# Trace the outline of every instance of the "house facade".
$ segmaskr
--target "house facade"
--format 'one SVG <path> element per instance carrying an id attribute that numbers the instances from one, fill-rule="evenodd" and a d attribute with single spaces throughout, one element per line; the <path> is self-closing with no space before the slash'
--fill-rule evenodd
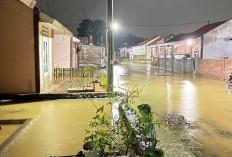
<path id="1" fill-rule="evenodd" d="M 156 50 L 156 56 L 158 56 L 161 58 L 165 58 L 163 57 L 170 58 L 172 53 L 171 51 L 173 51 L 174 58 L 178 59 L 182 59 L 183 57 L 188 58 L 194 58 L 199 57 L 197 58 L 202 58 L 203 54 L 203 48 L 204 38 L 204 34 L 216 28 L 226 22 L 224 21 L 220 22 L 219 22 L 206 25 L 200 28 L 193 32 L 189 33 L 185 33 L 176 35 L 172 35 L 168 36 L 164 39 L 164 43 L 159 43 L 155 45 L 152 46 L 152 48 Z"/>
<path id="2" fill-rule="evenodd" d="M 230 20 L 225 22 L 221 25 L 204 34 L 203 38 L 204 40 L 203 51 L 203 55 L 202 59 L 199 60 L 199 68 L 198 72 L 200 76 L 208 77 L 210 78 L 224 80 L 228 80 L 230 73 L 231 75 L 232 69 L 232 20 Z"/>
<path id="3" fill-rule="evenodd" d="M 150 60 L 151 58 L 151 49 L 150 47 L 155 40 L 157 40 L 157 36 L 155 36 L 151 38 L 146 40 L 145 41 L 141 43 L 137 46 L 132 47 L 133 55 L 133 60 Z"/>
<path id="4" fill-rule="evenodd" d="M 124 48 L 120 48 L 120 57 L 124 57 L 130 60 L 133 60 L 133 56 L 132 58 L 133 54 L 133 49 L 130 47 L 122 47 Z"/>
<path id="5" fill-rule="evenodd" d="M 75 37 L 74 37 L 71 35 L 65 35 L 59 34 L 54 36 L 54 67 L 65 68 L 78 68 L 78 54 L 79 50 L 80 40 Z"/>
<path id="6" fill-rule="evenodd" d="M 47 92 L 51 90 L 53 85 L 54 68 L 61 64 L 60 68 L 70 68 L 73 66 L 72 63 L 72 57 L 75 57 L 76 51 L 75 47 L 75 43 L 73 42 L 73 38 L 72 33 L 56 20 L 41 12 L 40 11 L 39 18 L 39 44 L 40 76 L 40 92 L 43 93 Z"/>
<path id="7" fill-rule="evenodd" d="M 167 37 L 164 39 L 164 43 L 158 43 L 154 45 L 151 46 L 153 57 L 152 63 L 162 69 L 178 72 L 185 73 L 193 73 L 193 72 L 197 73 L 198 69 L 198 66 L 195 66 L 195 58 L 202 58 L 203 54 L 203 45 L 204 41 L 203 39 L 205 34 L 226 22 L 224 21 L 220 22 L 219 22 L 206 25 L 202 27 L 191 33 L 187 33 L 175 35 L 171 35 Z M 154 58 L 156 58 L 155 62 Z"/>
<path id="8" fill-rule="evenodd" d="M 105 55 L 105 48 L 103 47 L 98 46 L 84 45 L 80 45 L 80 51 L 78 55 L 79 65 L 82 66 L 86 66 L 87 64 L 90 65 L 97 65 L 101 66 L 101 65 L 104 61 L 103 62 Z"/>

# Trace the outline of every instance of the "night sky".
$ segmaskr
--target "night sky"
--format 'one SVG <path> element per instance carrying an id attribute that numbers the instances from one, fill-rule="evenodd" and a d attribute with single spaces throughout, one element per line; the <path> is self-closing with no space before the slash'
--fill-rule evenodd
<path id="1" fill-rule="evenodd" d="M 115 20 L 121 25 L 121 29 L 116 33 L 129 33 L 131 32 L 137 35 L 145 37 L 150 37 L 155 35 L 174 34 L 189 32 L 194 30 L 207 23 L 207 21 L 214 22 L 232 19 L 232 0 L 115 0 Z M 61 22 L 62 24 L 67 26 L 72 32 L 76 34 L 76 28 L 81 20 L 87 18 L 106 20 L 106 0 L 37 0 L 37 7 L 42 11 Z M 157 25 L 151 27 L 143 26 L 145 25 Z M 186 25 L 180 25 L 182 24 L 188 24 Z"/>

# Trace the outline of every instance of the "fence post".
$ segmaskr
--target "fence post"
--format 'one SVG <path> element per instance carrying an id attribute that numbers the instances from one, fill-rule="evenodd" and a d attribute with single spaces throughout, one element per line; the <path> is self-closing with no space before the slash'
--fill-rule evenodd
<path id="1" fill-rule="evenodd" d="M 171 45 L 171 71 L 174 72 L 174 58 L 175 60 L 174 55 L 174 45 Z"/>
<path id="2" fill-rule="evenodd" d="M 61 78 L 62 80 L 64 76 L 64 68 L 61 69 L 61 75 L 62 73 Z"/>
<path id="3" fill-rule="evenodd" d="M 182 74 L 186 73 L 185 72 L 185 65 L 186 57 L 183 57 L 182 60 Z"/>
<path id="4" fill-rule="evenodd" d="M 195 75 L 198 75 L 199 65 L 199 55 L 196 55 L 195 62 Z"/>
<path id="5" fill-rule="evenodd" d="M 167 52 L 166 46 L 164 46 L 164 69 L 166 69 L 166 50 Z"/>

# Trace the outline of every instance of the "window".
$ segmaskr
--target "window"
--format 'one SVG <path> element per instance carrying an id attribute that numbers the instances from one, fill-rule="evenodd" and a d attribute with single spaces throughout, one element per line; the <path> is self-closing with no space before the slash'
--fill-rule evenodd
<path id="1" fill-rule="evenodd" d="M 44 74 L 47 74 L 48 72 L 48 40 L 47 39 L 43 39 L 43 62 Z"/>

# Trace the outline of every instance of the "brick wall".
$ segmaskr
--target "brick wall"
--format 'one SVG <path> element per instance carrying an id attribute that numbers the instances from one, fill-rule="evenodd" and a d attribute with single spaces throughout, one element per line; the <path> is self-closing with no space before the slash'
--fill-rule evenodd
<path id="1" fill-rule="evenodd" d="M 200 59 L 199 62 L 199 70 L 198 72 L 200 76 L 211 78 L 215 79 L 226 80 L 228 79 L 230 74 L 232 71 L 232 59 L 230 59 L 223 57 L 225 58 L 219 59 L 221 60 L 211 59 Z"/>

